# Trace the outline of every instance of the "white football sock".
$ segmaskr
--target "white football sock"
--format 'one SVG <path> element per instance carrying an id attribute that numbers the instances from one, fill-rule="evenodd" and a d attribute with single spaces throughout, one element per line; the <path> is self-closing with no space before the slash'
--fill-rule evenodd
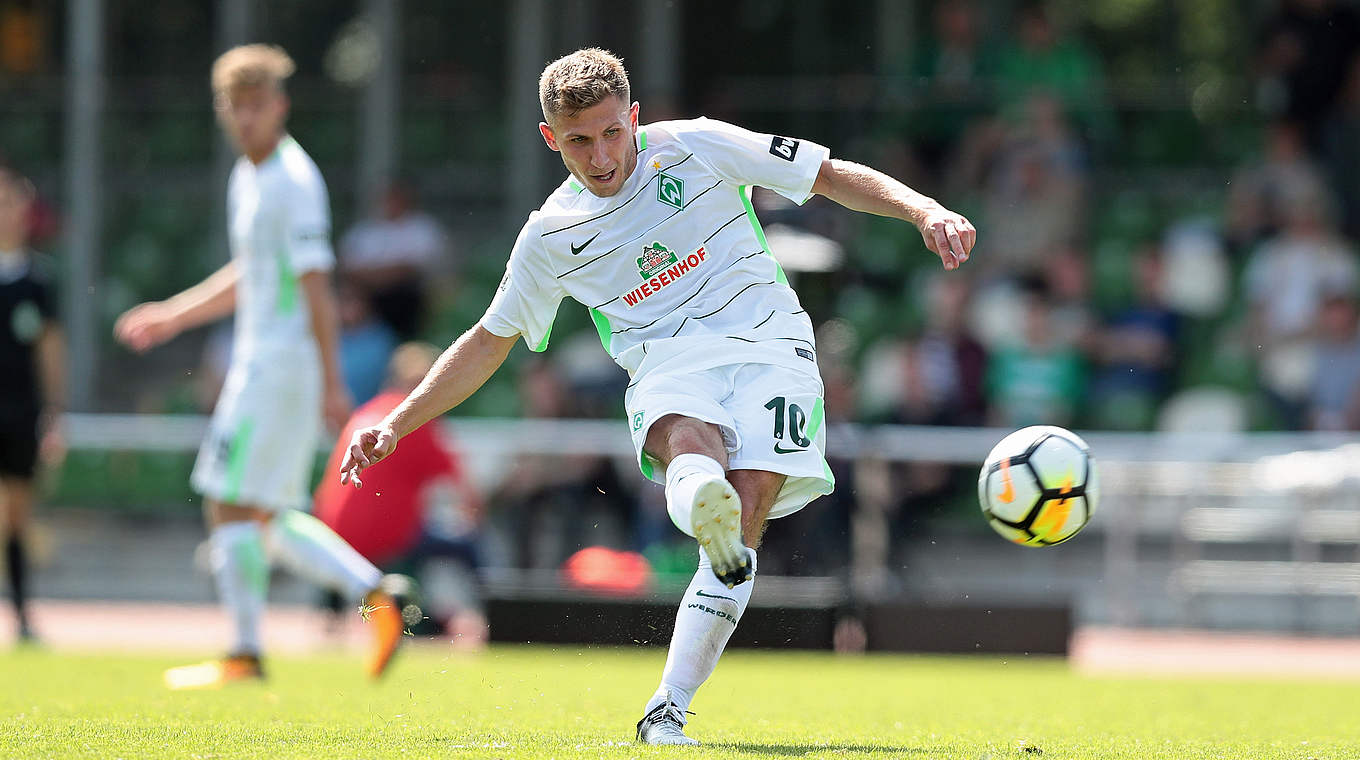
<path id="1" fill-rule="evenodd" d="M 710 676 L 749 602 L 755 578 L 730 589 L 716 578 L 707 555 L 700 549 L 698 569 L 679 606 L 675 627 L 660 685 L 646 707 L 646 712 L 664 701 L 668 692 L 672 700 L 682 711 L 688 708 L 698 687 Z M 752 551 L 752 573 L 756 570 L 755 555 Z"/>
<path id="2" fill-rule="evenodd" d="M 319 585 L 342 593 L 351 601 L 358 602 L 379 584 L 381 572 L 331 529 L 312 515 L 295 510 L 284 510 L 277 514 L 270 523 L 268 536 L 271 554 L 295 573 Z"/>
<path id="3" fill-rule="evenodd" d="M 675 456 L 667 467 L 665 492 L 668 512 L 674 524 L 685 534 L 694 537 L 691 520 L 695 491 L 702 484 L 713 478 L 725 478 L 726 471 L 719 462 L 705 455 L 689 453 Z"/>
<path id="4" fill-rule="evenodd" d="M 267 591 L 269 571 L 263 548 L 260 526 L 252 521 L 224 523 L 214 528 L 210 537 L 210 558 L 220 602 L 232 618 L 236 637 L 231 654 L 258 654 L 260 650 L 259 626 Z"/>

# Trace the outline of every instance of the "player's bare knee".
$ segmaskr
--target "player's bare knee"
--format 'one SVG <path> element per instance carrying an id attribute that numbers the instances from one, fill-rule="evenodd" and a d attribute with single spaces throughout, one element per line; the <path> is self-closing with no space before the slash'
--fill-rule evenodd
<path id="1" fill-rule="evenodd" d="M 226 524 L 240 522 L 266 522 L 273 516 L 272 512 L 253 506 L 214 501 L 209 501 L 206 506 L 207 517 L 211 527 L 218 527 Z"/>
<path id="2" fill-rule="evenodd" d="M 677 414 L 668 414 L 655 421 L 648 432 L 644 449 L 667 464 L 679 454 L 696 453 L 712 457 L 726 468 L 726 452 L 721 433 L 715 424 Z"/>

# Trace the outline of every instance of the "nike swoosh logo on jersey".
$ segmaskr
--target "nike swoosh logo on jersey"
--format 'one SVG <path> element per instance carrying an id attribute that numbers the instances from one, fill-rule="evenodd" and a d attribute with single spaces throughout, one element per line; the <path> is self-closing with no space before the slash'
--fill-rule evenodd
<path id="1" fill-rule="evenodd" d="M 570 244 L 571 254 L 574 255 L 578 255 L 596 239 L 600 233 L 598 232 L 584 243 L 578 246 L 574 244 Z"/>
<path id="2" fill-rule="evenodd" d="M 796 453 L 806 451 L 808 450 L 805 448 L 783 449 L 777 442 L 774 446 L 774 453 L 779 454 Z"/>
<path id="3" fill-rule="evenodd" d="M 735 598 L 720 595 L 708 594 L 699 589 L 695 592 L 697 596 L 720 599 L 736 602 Z"/>

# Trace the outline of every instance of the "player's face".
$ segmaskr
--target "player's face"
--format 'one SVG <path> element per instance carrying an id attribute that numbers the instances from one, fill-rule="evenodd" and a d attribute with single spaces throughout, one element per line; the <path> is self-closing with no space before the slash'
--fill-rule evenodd
<path id="1" fill-rule="evenodd" d="M 215 104 L 218 117 L 227 135 L 243 154 L 257 161 L 267 157 L 272 151 L 282 133 L 288 110 L 288 98 L 283 92 L 273 86 L 263 85 L 250 87 L 239 87 L 218 95 Z"/>
<path id="2" fill-rule="evenodd" d="M 14 181 L 0 175 L 0 248 L 6 249 L 22 247 L 25 241 L 30 203 L 27 196 Z"/>
<path id="3" fill-rule="evenodd" d="M 636 133 L 639 109 L 638 103 L 626 104 L 622 98 L 611 97 L 574 115 L 559 114 L 549 123 L 540 123 L 540 130 L 548 147 L 559 152 L 567 169 L 591 193 L 600 197 L 609 197 L 618 193 L 637 165 Z"/>

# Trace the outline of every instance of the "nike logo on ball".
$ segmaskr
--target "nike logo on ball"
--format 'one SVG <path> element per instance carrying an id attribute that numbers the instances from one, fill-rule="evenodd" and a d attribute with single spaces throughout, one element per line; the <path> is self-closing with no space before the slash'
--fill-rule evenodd
<path id="1" fill-rule="evenodd" d="M 600 233 L 598 232 L 584 243 L 578 246 L 575 244 L 570 244 L 571 254 L 573 255 L 577 255 L 587 247 L 597 238 Z"/>
<path id="2" fill-rule="evenodd" d="M 1009 458 L 1001 461 L 1000 474 L 1002 478 L 1002 492 L 998 495 L 998 499 L 1003 503 L 1008 504 L 1014 502 L 1015 494 L 1011 477 L 1009 472 L 1010 462 Z"/>

